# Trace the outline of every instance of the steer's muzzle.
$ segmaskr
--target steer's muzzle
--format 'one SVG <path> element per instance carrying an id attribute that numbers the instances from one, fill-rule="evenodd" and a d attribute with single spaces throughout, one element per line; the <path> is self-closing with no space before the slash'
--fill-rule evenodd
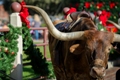
<path id="1" fill-rule="evenodd" d="M 95 60 L 94 66 L 91 68 L 90 75 L 94 78 L 101 79 L 105 76 L 106 72 L 105 69 L 106 69 L 103 64 L 100 64 L 104 62 L 102 60 L 96 62 Z"/>
<path id="2" fill-rule="evenodd" d="M 92 67 L 91 72 L 90 70 L 90 75 L 94 78 L 100 79 L 101 78 L 102 79 L 105 75 L 106 74 L 105 69 L 104 67 L 94 67 L 96 66 Z"/>

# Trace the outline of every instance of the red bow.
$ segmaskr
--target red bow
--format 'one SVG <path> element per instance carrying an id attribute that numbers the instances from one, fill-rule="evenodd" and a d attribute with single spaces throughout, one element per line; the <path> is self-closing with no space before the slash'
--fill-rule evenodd
<path id="1" fill-rule="evenodd" d="M 26 24 L 28 28 L 30 28 L 30 24 L 28 23 L 30 23 L 27 19 L 27 18 L 29 14 L 28 9 L 25 7 L 23 6 L 27 4 L 24 2 L 24 0 L 20 3 L 22 8 L 19 15 L 20 15 L 22 22 Z"/>

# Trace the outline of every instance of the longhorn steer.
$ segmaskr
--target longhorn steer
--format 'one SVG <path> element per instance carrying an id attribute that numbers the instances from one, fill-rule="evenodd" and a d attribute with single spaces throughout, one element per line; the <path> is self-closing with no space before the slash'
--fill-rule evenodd
<path id="1" fill-rule="evenodd" d="M 78 22 L 69 32 L 65 33 L 58 31 L 53 24 L 46 12 L 40 8 L 33 6 L 25 6 L 32 9 L 33 9 L 37 11 L 41 14 L 45 21 L 48 26 L 49 32 L 50 32 L 49 37 L 49 47 L 51 56 L 51 60 L 54 68 L 54 70 L 57 80 L 95 80 L 97 79 L 102 80 L 105 75 L 105 69 L 106 69 L 109 56 L 109 51 L 111 50 L 112 46 L 111 42 L 120 42 L 120 36 L 116 34 L 109 32 L 105 32 L 97 31 L 97 30 L 93 22 L 90 18 L 83 17 Z"/>

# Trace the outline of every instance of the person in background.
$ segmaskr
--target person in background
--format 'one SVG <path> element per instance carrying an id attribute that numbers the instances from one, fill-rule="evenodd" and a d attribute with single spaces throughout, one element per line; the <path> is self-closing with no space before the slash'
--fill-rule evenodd
<path id="1" fill-rule="evenodd" d="M 27 19 L 28 19 L 30 23 L 30 27 L 33 27 L 34 23 L 34 20 L 32 16 L 30 14 Z M 34 36 L 34 30 L 30 30 L 30 34 L 31 34 L 33 38 Z"/>
<path id="2" fill-rule="evenodd" d="M 64 15 L 62 19 L 63 20 L 56 20 L 52 21 L 54 25 L 59 24 L 57 23 L 65 22 L 68 15 L 72 13 L 77 12 L 76 8 L 72 7 L 71 8 L 67 7 L 64 7 L 63 9 L 63 13 Z"/>
<path id="3" fill-rule="evenodd" d="M 67 7 L 64 7 L 63 10 L 64 18 L 66 18 L 68 14 L 70 14 L 77 11 L 76 8 L 72 7 L 71 8 Z"/>
<path id="4" fill-rule="evenodd" d="M 1 29 L 3 25 L 2 20 L 0 20 L 0 29 Z"/>
<path id="5" fill-rule="evenodd" d="M 34 23 L 34 20 L 32 16 L 30 15 L 29 14 L 28 19 L 30 23 L 30 27 L 33 27 Z"/>
<path id="6" fill-rule="evenodd" d="M 33 27 L 37 28 L 41 27 L 41 23 L 40 18 L 36 13 L 34 16 L 34 26 Z M 40 34 L 39 30 L 34 30 L 35 38 L 37 41 L 40 37 L 41 38 L 42 35 Z"/>
<path id="7" fill-rule="evenodd" d="M 10 28 L 8 26 L 8 22 L 6 21 L 4 21 L 3 24 L 3 28 Z"/>

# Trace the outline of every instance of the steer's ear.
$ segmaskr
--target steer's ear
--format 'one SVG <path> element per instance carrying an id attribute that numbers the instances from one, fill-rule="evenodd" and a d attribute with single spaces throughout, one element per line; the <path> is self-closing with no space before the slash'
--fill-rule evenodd
<path id="1" fill-rule="evenodd" d="M 70 52 L 74 54 L 80 54 L 82 52 L 83 48 L 80 44 L 75 44 L 70 47 Z M 81 50 L 81 51 L 80 52 L 80 50 Z"/>

